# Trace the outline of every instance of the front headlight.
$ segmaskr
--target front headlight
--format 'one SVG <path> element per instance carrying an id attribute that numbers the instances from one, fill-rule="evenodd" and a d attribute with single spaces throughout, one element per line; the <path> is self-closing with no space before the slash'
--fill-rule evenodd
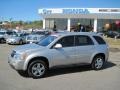
<path id="1" fill-rule="evenodd" d="M 19 60 L 21 56 L 21 54 L 15 53 L 14 56 L 15 59 Z"/>
<path id="2" fill-rule="evenodd" d="M 27 57 L 27 53 L 20 54 L 16 53 L 14 56 L 15 59 L 20 60 L 25 60 Z"/>
<path id="3" fill-rule="evenodd" d="M 21 60 L 25 60 L 27 58 L 28 54 L 27 53 L 23 53 L 21 56 Z"/>

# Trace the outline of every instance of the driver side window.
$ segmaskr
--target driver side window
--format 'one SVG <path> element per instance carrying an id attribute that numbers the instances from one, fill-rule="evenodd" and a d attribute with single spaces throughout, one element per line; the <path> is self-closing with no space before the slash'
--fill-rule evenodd
<path id="1" fill-rule="evenodd" d="M 56 43 L 58 43 L 62 45 L 62 47 L 73 47 L 74 45 L 74 36 L 67 36 L 62 38 Z"/>

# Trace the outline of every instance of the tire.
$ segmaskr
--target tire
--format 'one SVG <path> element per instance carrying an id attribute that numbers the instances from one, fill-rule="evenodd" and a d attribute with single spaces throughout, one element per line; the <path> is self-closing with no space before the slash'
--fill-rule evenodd
<path id="1" fill-rule="evenodd" d="M 28 67 L 28 75 L 33 78 L 35 78 L 35 79 L 44 77 L 47 71 L 47 66 L 45 62 L 41 60 L 36 60 L 32 62 L 31 62 Z"/>
<path id="2" fill-rule="evenodd" d="M 22 39 L 21 41 L 20 39 L 19 44 L 22 45 L 23 43 Z"/>
<path id="3" fill-rule="evenodd" d="M 96 56 L 93 60 L 91 65 L 92 67 L 92 69 L 97 70 L 101 70 L 104 66 L 105 61 L 103 57 L 101 56 Z"/>
<path id="4" fill-rule="evenodd" d="M 0 42 L 3 43 L 6 41 L 3 39 L 1 39 Z"/>
<path id="5" fill-rule="evenodd" d="M 19 74 L 24 77 L 28 77 L 28 75 L 27 71 L 20 71 L 22 70 L 18 71 Z"/>

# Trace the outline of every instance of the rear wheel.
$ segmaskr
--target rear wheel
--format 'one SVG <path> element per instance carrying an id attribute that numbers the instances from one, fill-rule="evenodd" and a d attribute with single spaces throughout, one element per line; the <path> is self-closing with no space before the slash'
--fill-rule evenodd
<path id="1" fill-rule="evenodd" d="M 31 62 L 28 67 L 28 75 L 34 78 L 39 78 L 43 77 L 46 73 L 47 69 L 47 66 L 45 62 L 41 60 L 36 60 L 32 62 Z"/>
<path id="2" fill-rule="evenodd" d="M 92 65 L 92 69 L 97 70 L 98 70 L 102 69 L 104 65 L 104 61 L 105 61 L 103 57 L 101 56 L 96 56 L 93 60 L 92 64 L 90 65 Z"/>
<path id="3" fill-rule="evenodd" d="M 6 42 L 5 41 L 3 37 L 0 41 L 2 43 Z"/>
<path id="4" fill-rule="evenodd" d="M 22 39 L 21 41 L 20 39 L 19 44 L 22 45 L 23 43 Z"/>

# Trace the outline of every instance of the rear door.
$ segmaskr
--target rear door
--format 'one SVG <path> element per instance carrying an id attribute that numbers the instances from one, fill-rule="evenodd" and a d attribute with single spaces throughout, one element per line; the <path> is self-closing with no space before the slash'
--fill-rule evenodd
<path id="1" fill-rule="evenodd" d="M 89 36 L 85 35 L 77 35 L 76 37 L 75 35 L 75 39 L 76 53 L 76 57 L 77 63 L 84 63 L 82 64 L 86 63 L 89 63 L 90 61 L 90 59 L 92 55 L 95 51 L 95 49 L 94 44 L 92 40 Z"/>

